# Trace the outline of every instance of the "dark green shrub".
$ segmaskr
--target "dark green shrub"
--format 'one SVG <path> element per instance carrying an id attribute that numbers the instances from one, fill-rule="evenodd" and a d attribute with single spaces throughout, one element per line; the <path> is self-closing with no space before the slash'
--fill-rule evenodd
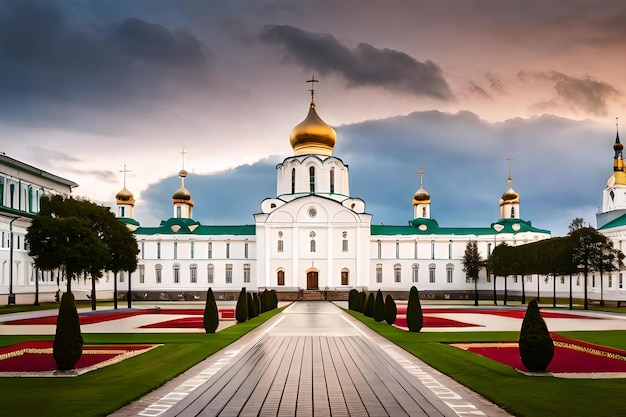
<path id="1" fill-rule="evenodd" d="M 219 323 L 219 314 L 214 295 L 210 287 L 207 292 L 205 308 L 204 315 L 204 328 L 206 333 L 215 333 L 218 327 Z"/>
<path id="2" fill-rule="evenodd" d="M 357 298 L 359 297 L 359 292 L 355 289 L 351 289 L 349 292 L 349 299 L 348 306 L 349 310 L 354 310 L 356 311 Z"/>
<path id="3" fill-rule="evenodd" d="M 383 295 L 382 295 L 380 288 L 377 292 L 375 299 L 373 313 L 373 317 L 375 321 L 380 322 L 384 320 L 385 307 Z"/>
<path id="4" fill-rule="evenodd" d="M 78 315 L 73 294 L 69 292 L 65 292 L 62 297 L 57 320 L 56 332 L 53 344 L 53 357 L 56 363 L 58 370 L 65 371 L 73 369 L 80 358 L 82 354 L 83 342 Z"/>
<path id="5" fill-rule="evenodd" d="M 365 304 L 363 314 L 368 317 L 373 317 L 373 313 L 375 301 L 375 298 L 373 293 L 369 293 L 367 300 Z"/>
<path id="6" fill-rule="evenodd" d="M 248 316 L 247 297 L 246 288 L 242 287 L 237 301 L 235 314 L 237 322 L 240 323 L 247 321 Z"/>
<path id="7" fill-rule="evenodd" d="M 267 306 L 267 294 L 268 294 L 267 290 L 263 290 L 265 291 L 259 293 L 259 300 L 261 308 L 260 307 L 260 312 L 263 313 L 267 311 L 268 311 Z"/>
<path id="8" fill-rule="evenodd" d="M 278 306 L 277 292 L 274 290 L 270 290 L 270 310 L 272 309 L 276 309 Z"/>
<path id="9" fill-rule="evenodd" d="M 422 330 L 423 324 L 423 315 L 419 298 L 419 294 L 417 288 L 413 285 L 410 290 L 406 316 L 407 324 L 409 331 L 414 332 L 418 332 Z"/>
<path id="10" fill-rule="evenodd" d="M 359 295 L 358 308 L 358 312 L 364 313 L 367 299 L 367 293 L 364 291 L 362 291 Z"/>
<path id="11" fill-rule="evenodd" d="M 532 300 L 528 305 L 527 310 L 522 323 L 519 342 L 519 348 L 521 360 L 524 365 L 529 371 L 538 372 L 542 372 L 546 370 L 554 355 L 554 345 L 545 322 L 542 317 L 536 300 Z"/>
<path id="12" fill-rule="evenodd" d="M 397 309 L 396 304 L 392 296 L 389 293 L 386 297 L 384 307 L 384 319 L 389 325 L 393 325 L 395 322 L 397 314 Z"/>
<path id="13" fill-rule="evenodd" d="M 257 293 L 253 293 L 253 297 L 254 313 L 254 317 L 256 317 L 261 313 L 259 300 Z"/>
<path id="14" fill-rule="evenodd" d="M 248 292 L 247 295 L 247 302 L 248 318 L 250 319 L 254 317 L 255 317 L 254 312 L 254 308 L 252 294 Z"/>

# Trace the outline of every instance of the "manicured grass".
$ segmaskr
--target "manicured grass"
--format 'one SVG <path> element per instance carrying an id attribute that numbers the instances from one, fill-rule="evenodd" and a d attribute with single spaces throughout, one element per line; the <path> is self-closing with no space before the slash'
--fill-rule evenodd
<path id="1" fill-rule="evenodd" d="M 476 354 L 449 346 L 445 343 L 457 342 L 516 341 L 519 337 L 519 332 L 438 332 L 410 333 L 382 323 L 378 323 L 360 313 L 345 310 L 350 314 L 389 340 L 413 354 L 431 366 L 446 374 L 517 416 L 591 416 L 598 417 L 619 415 L 624 409 L 623 395 L 626 379 L 565 379 L 549 377 L 528 377 L 509 367 Z M 602 331 L 598 332 L 561 332 L 563 336 L 619 348 L 626 349 L 626 331 Z"/>
<path id="2" fill-rule="evenodd" d="M 34 311 L 45 310 L 58 310 L 61 302 L 46 302 L 35 305 L 28 305 L 24 304 L 7 306 L 8 305 L 0 305 L 0 315 L 5 314 Z M 76 305 L 78 309 L 91 307 L 91 301 L 77 301 Z M 114 305 L 112 301 L 105 301 L 101 302 L 97 302 L 97 307 L 110 306 Z"/>
<path id="3" fill-rule="evenodd" d="M 93 371 L 78 377 L 64 378 L 0 378 L 0 391 L 2 399 L 2 415 L 29 417 L 83 416 L 88 417 L 105 416 L 158 387 L 244 335 L 283 310 L 284 307 L 260 315 L 248 321 L 234 325 L 214 334 L 187 333 L 147 334 L 82 334 L 86 344 L 159 343 L 164 345 L 141 355 L 126 360 L 117 364 Z M 0 336 L 0 347 L 27 340 L 52 340 L 54 336 Z"/>

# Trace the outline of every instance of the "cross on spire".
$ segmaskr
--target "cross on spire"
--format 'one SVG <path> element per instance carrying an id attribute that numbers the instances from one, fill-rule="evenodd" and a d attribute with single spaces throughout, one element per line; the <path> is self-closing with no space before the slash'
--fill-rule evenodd
<path id="1" fill-rule="evenodd" d="M 314 83 L 315 83 L 320 81 L 316 79 L 315 78 L 313 74 L 311 79 L 306 81 L 307 83 L 311 83 L 311 89 L 309 90 L 311 94 L 311 103 L 314 103 L 314 96 L 315 92 L 314 87 Z"/>
<path id="2" fill-rule="evenodd" d="M 511 165 L 513 160 L 514 160 L 510 154 L 509 157 L 507 159 L 509 162 L 508 176 L 508 180 L 510 181 L 512 180 L 511 175 Z"/>
<path id="3" fill-rule="evenodd" d="M 182 149 L 180 153 L 182 156 L 182 169 L 184 169 L 185 157 L 185 156 L 188 152 L 185 151 L 185 146 L 182 146 Z"/>
<path id="4" fill-rule="evenodd" d="M 421 168 L 420 169 L 418 172 L 418 173 L 420 176 L 420 188 L 423 188 L 423 176 L 426 172 Z"/>
<path id="5" fill-rule="evenodd" d="M 128 166 L 124 165 L 124 169 L 119 172 L 122 172 L 123 174 L 123 185 L 125 189 L 126 187 L 126 173 L 131 172 L 131 171 L 126 169 L 126 167 Z"/>

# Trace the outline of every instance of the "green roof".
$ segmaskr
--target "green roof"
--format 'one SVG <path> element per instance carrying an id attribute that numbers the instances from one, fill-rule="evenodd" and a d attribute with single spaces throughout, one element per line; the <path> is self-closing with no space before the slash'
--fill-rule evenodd
<path id="1" fill-rule="evenodd" d="M 501 219 L 487 227 L 440 227 L 436 220 L 432 219 L 419 218 L 409 221 L 409 226 L 377 225 L 371 225 L 371 235 L 383 235 L 387 236 L 392 235 L 492 235 L 500 233 L 510 233 L 533 232 L 551 234 L 550 230 L 539 229 L 532 226 L 530 221 L 526 221 L 519 219 Z M 498 231 L 493 227 L 496 225 L 501 225 L 502 229 Z"/>
<path id="2" fill-rule="evenodd" d="M 154 235 L 158 234 L 181 235 L 185 234 L 198 235 L 242 235 L 255 236 L 255 225 L 203 225 L 199 222 L 192 219 L 182 218 L 171 218 L 161 222 L 160 226 L 156 227 L 140 227 L 135 230 L 133 234 L 140 235 Z"/>
<path id="3" fill-rule="evenodd" d="M 118 222 L 119 221 L 127 225 L 140 226 L 140 223 L 136 220 L 132 218 L 122 217 L 124 218 L 118 218 Z"/>
<path id="4" fill-rule="evenodd" d="M 597 230 L 604 230 L 618 227 L 622 226 L 626 226 L 626 213 L 615 219 L 605 224 Z"/>

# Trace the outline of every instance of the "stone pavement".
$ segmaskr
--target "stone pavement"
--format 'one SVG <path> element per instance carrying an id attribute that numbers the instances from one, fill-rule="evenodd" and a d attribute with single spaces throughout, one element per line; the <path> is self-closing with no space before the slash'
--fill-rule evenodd
<path id="1" fill-rule="evenodd" d="M 114 413 L 111 417 L 143 416 L 148 417 L 191 416 L 278 416 L 461 416 L 465 415 L 508 416 L 506 412 L 384 339 L 330 302 L 297 302 L 280 314 L 234 343 L 148 395 Z"/>

